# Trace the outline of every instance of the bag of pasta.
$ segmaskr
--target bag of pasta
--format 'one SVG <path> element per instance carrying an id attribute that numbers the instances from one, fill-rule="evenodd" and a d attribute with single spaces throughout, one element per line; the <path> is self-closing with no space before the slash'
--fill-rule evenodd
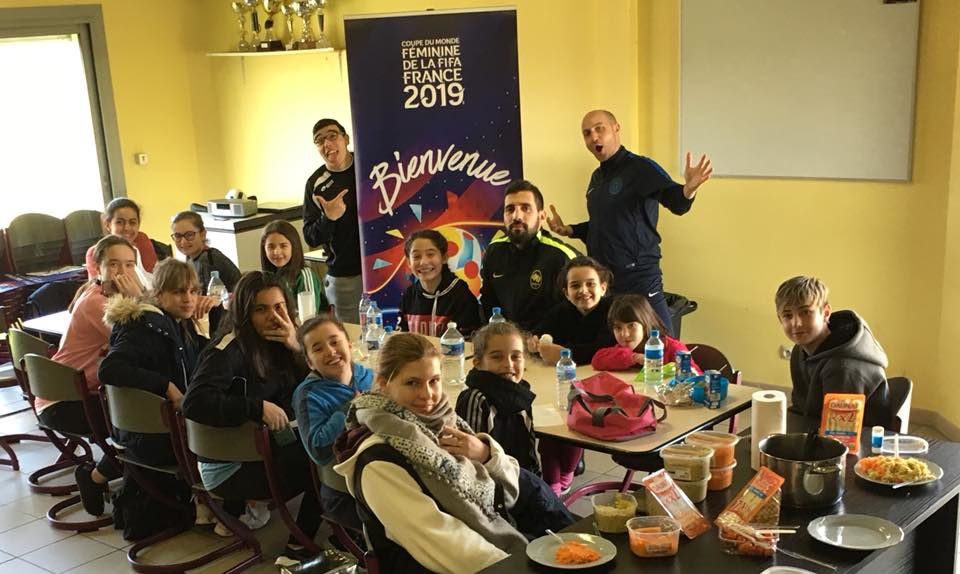
<path id="1" fill-rule="evenodd" d="M 819 435 L 837 440 L 846 446 L 850 454 L 858 454 L 860 447 L 860 436 L 865 408 L 866 398 L 864 394 L 853 394 L 829 393 L 824 396 Z"/>

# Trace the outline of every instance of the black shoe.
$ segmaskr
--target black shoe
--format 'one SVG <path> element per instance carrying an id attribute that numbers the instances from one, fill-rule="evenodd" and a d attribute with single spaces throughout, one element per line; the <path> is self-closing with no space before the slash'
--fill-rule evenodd
<path id="1" fill-rule="evenodd" d="M 317 556 L 301 545 L 297 544 L 288 543 L 282 553 L 282 555 L 292 560 L 301 562 L 305 562 Z"/>
<path id="2" fill-rule="evenodd" d="M 104 499 L 104 494 L 106 490 L 106 485 L 97 483 L 92 479 L 93 466 L 84 464 L 77 467 L 75 471 L 75 479 L 78 486 L 82 505 L 85 511 L 92 516 L 103 516 L 105 504 Z"/>
<path id="3" fill-rule="evenodd" d="M 582 475 L 585 471 L 585 458 L 583 454 L 582 454 L 580 459 L 574 471 L 574 476 L 578 476 Z"/>

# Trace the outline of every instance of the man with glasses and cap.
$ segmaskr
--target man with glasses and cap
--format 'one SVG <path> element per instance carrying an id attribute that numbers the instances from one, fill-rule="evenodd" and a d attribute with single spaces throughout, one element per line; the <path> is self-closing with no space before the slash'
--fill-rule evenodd
<path id="1" fill-rule="evenodd" d="M 337 315 L 344 322 L 359 323 L 359 302 L 363 290 L 361 269 L 360 234 L 357 204 L 356 182 L 353 154 L 346 149 L 351 141 L 344 128 L 336 119 L 320 119 L 313 127 L 313 141 L 324 163 L 306 181 L 303 214 L 304 223 L 303 232 L 307 244 L 313 248 L 323 246 L 327 256 L 328 271 L 324 282 L 327 298 L 335 307 Z"/>

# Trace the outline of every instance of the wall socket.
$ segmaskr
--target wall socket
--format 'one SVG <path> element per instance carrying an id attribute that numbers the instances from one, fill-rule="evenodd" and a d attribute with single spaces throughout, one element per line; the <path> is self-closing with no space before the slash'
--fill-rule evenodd
<path id="1" fill-rule="evenodd" d="M 781 359 L 789 361 L 792 353 L 792 349 L 787 347 L 781 344 L 778 348 L 778 354 Z"/>

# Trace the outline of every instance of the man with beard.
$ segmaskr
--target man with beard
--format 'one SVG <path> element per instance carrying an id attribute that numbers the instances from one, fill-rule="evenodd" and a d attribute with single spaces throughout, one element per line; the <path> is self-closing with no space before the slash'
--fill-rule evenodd
<path id="1" fill-rule="evenodd" d="M 505 318 L 516 323 L 525 330 L 530 330 L 548 310 L 562 300 L 562 294 L 557 283 L 558 274 L 568 261 L 580 254 L 573 248 L 557 239 L 541 227 L 545 220 L 543 196 L 537 187 L 527 180 L 515 180 L 506 187 L 504 199 L 504 230 L 498 232 L 488 246 L 482 261 L 482 277 L 481 302 L 485 316 L 489 318 L 494 307 L 500 307 Z"/>
<path id="2" fill-rule="evenodd" d="M 552 217 L 546 219 L 550 229 L 559 235 L 581 239 L 586 244 L 588 255 L 608 267 L 614 274 L 614 283 L 611 287 L 615 293 L 637 293 L 645 295 L 663 323 L 672 329 L 670 313 L 665 299 L 660 264 L 660 235 L 657 230 L 660 204 L 676 215 L 683 215 L 691 208 L 699 187 L 709 179 L 712 173 L 711 161 L 704 154 L 695 166 L 687 152 L 683 184 L 674 182 L 660 166 L 650 158 L 634 154 L 621 145 L 619 124 L 611 112 L 604 110 L 592 110 L 585 115 L 581 124 L 581 132 L 586 149 L 601 163 L 592 175 L 586 194 L 589 221 L 567 226 L 552 205 Z"/>
<path id="3" fill-rule="evenodd" d="M 355 171 L 352 154 L 346 149 L 351 140 L 338 120 L 326 118 L 318 121 L 313 128 L 313 141 L 324 162 L 306 181 L 303 211 L 303 234 L 307 244 L 314 248 L 322 245 L 326 253 L 328 270 L 324 281 L 327 298 L 334 306 L 337 315 L 343 322 L 359 323 L 359 303 L 363 289 L 361 270 L 360 237 Z"/>

